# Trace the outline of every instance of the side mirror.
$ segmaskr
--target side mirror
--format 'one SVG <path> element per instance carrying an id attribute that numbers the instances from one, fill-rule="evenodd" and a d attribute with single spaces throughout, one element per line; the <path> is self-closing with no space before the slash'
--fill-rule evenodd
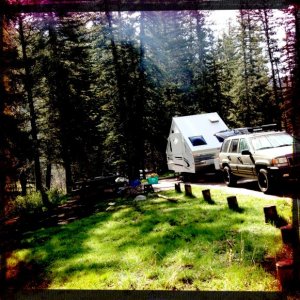
<path id="1" fill-rule="evenodd" d="M 244 150 L 240 153 L 243 155 L 250 155 L 251 157 L 252 153 L 248 150 Z"/>

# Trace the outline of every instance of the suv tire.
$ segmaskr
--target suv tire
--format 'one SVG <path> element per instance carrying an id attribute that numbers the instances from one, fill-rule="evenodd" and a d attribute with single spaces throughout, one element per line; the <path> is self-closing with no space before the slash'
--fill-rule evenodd
<path id="1" fill-rule="evenodd" d="M 269 193 L 272 189 L 275 186 L 273 185 L 267 170 L 263 168 L 261 170 L 260 168 L 257 175 L 258 179 L 258 183 L 260 190 L 264 193 Z"/>
<path id="2" fill-rule="evenodd" d="M 224 166 L 223 173 L 223 177 L 224 181 L 227 186 L 232 187 L 236 185 L 237 181 L 237 180 L 236 176 L 233 175 L 229 167 L 227 165 L 225 168 Z"/>

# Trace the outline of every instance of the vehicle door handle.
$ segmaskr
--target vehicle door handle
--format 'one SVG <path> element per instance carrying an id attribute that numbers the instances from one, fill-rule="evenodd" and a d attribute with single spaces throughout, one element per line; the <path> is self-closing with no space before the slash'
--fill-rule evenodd
<path id="1" fill-rule="evenodd" d="M 227 156 L 228 160 L 232 161 L 231 160 L 231 157 L 229 156 Z"/>
<path id="2" fill-rule="evenodd" d="M 241 158 L 241 157 L 236 158 L 238 159 L 240 163 L 244 163 L 243 162 Z"/>

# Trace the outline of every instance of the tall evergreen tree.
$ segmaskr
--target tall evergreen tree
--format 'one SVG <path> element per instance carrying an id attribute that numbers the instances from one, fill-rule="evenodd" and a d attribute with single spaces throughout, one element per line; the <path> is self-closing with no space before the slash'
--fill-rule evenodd
<path id="1" fill-rule="evenodd" d="M 278 44 L 276 37 L 277 31 L 277 26 L 275 22 L 276 20 L 272 9 L 265 9 L 261 10 L 254 10 L 251 15 L 251 19 L 258 22 L 258 24 L 262 24 L 262 28 L 264 35 L 265 39 L 266 51 L 269 63 L 271 74 L 270 78 L 272 83 L 272 90 L 274 106 L 274 118 L 280 128 L 283 125 L 282 120 L 283 122 L 281 108 L 282 110 L 282 85 L 280 75 L 279 77 L 280 72 L 279 68 L 280 62 L 280 54 Z"/>
<path id="2" fill-rule="evenodd" d="M 294 110 L 293 95 L 297 85 L 296 82 L 296 78 L 293 73 L 296 68 L 296 57 L 297 53 L 296 48 L 296 11 L 294 7 L 288 8 L 290 9 L 283 10 L 284 15 L 282 20 L 282 24 L 284 28 L 285 36 L 284 40 L 284 44 L 282 48 L 282 59 L 281 57 L 282 64 L 281 73 L 283 77 L 283 109 L 285 117 L 287 121 L 286 128 L 291 134 L 296 130 L 292 120 L 294 119 Z"/>
<path id="3" fill-rule="evenodd" d="M 91 69 L 90 67 L 88 46 L 83 36 L 81 29 L 83 26 L 80 16 L 74 15 L 57 17 L 54 15 L 47 22 L 41 32 L 40 43 L 42 47 L 41 61 L 42 69 L 42 76 L 45 78 L 49 88 L 48 116 L 52 126 L 56 128 L 55 134 L 59 144 L 60 153 L 66 173 L 66 181 L 67 191 L 70 191 L 74 180 L 84 177 L 90 177 L 93 173 L 92 163 L 89 158 L 97 141 L 97 134 L 92 114 L 90 116 L 91 102 L 91 81 L 93 77 L 90 73 Z"/>
<path id="4" fill-rule="evenodd" d="M 249 11 L 241 10 L 239 18 L 240 29 L 237 34 L 239 57 L 239 64 L 236 70 L 234 80 L 235 84 L 232 88 L 231 92 L 234 97 L 233 101 L 236 107 L 236 115 L 232 118 L 238 126 L 247 126 L 260 125 L 266 122 L 274 122 L 274 104 L 270 100 L 270 93 L 268 73 L 266 65 L 266 61 L 261 48 L 261 44 L 262 40 L 260 32 L 256 27 L 255 23 L 251 19 Z"/>
<path id="5" fill-rule="evenodd" d="M 10 20 L 0 12 L 0 219 L 3 221 L 7 211 L 6 206 L 13 198 L 10 192 L 9 186 L 17 180 L 18 168 L 23 167 L 25 159 L 30 157 L 30 145 L 28 135 L 24 131 L 20 129 L 20 125 L 21 121 L 17 117 L 18 108 L 23 99 L 16 83 L 16 74 L 20 67 L 17 48 L 13 40 L 14 27 L 10 26 Z M 0 293 L 5 292 L 7 288 L 6 283 L 6 249 L 5 245 L 1 243 L 0 248 Z M 2 232 L 4 224 L 1 224 L 0 229 Z"/>
<path id="6" fill-rule="evenodd" d="M 33 79 L 30 59 L 28 55 L 28 42 L 25 37 L 23 17 L 19 15 L 18 20 L 18 30 L 21 48 L 22 55 L 22 59 L 24 66 L 25 73 L 24 76 L 24 89 L 25 89 L 30 112 L 30 116 L 31 132 L 33 146 L 35 171 L 36 188 L 41 194 L 43 204 L 47 207 L 51 206 L 42 181 L 42 177 L 40 159 L 40 146 L 38 137 L 37 118 L 36 110 L 34 106 L 33 85 Z"/>
<path id="7" fill-rule="evenodd" d="M 238 49 L 238 45 L 235 37 L 237 28 L 233 26 L 229 21 L 227 30 L 223 32 L 221 37 L 219 38 L 218 43 L 216 50 L 216 54 L 219 72 L 220 72 L 219 81 L 221 92 L 221 104 L 222 110 L 218 111 L 225 123 L 233 127 L 236 127 L 235 118 L 237 108 L 234 101 L 234 94 L 232 88 L 234 86 L 236 74 L 236 70 L 239 64 L 238 63 L 239 54 Z"/>
<path id="8" fill-rule="evenodd" d="M 191 12 L 193 18 L 193 22 L 194 26 L 191 27 L 194 34 L 194 46 L 195 50 L 194 59 L 195 67 L 193 68 L 194 72 L 193 77 L 194 75 L 193 85 L 195 90 L 193 94 L 193 101 L 197 102 L 197 107 L 195 112 L 210 112 L 215 110 L 215 105 L 213 104 L 215 100 L 212 94 L 213 93 L 215 86 L 210 86 L 215 84 L 213 77 L 217 76 L 216 75 L 216 70 L 214 67 L 215 62 L 214 49 L 214 38 L 211 32 L 207 27 L 205 21 L 205 17 L 202 12 L 196 11 Z"/>

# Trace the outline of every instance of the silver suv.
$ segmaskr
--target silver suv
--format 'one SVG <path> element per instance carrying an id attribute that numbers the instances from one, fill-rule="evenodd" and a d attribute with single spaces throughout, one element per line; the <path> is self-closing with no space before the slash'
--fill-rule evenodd
<path id="1" fill-rule="evenodd" d="M 299 151 L 295 151 L 299 148 L 299 143 L 292 136 L 285 132 L 281 131 L 266 131 L 250 133 L 247 131 L 246 133 L 229 136 L 224 139 L 219 155 L 219 160 L 220 168 L 223 172 L 223 176 L 225 183 L 229 186 L 234 186 L 239 177 L 257 178 L 260 190 L 265 193 L 270 192 L 275 189 L 277 183 L 282 179 L 297 178 L 300 174 L 300 158 Z"/>

